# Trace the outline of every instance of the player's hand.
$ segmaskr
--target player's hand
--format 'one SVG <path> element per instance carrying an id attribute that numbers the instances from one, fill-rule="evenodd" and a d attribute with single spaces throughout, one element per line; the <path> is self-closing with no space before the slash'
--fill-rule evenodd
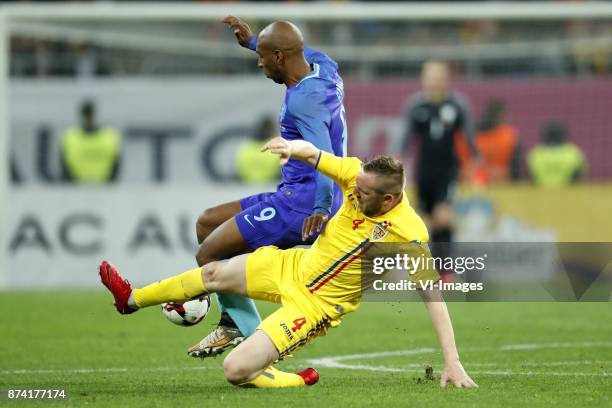
<path id="1" fill-rule="evenodd" d="M 322 212 L 318 212 L 304 220 L 302 228 L 302 240 L 305 241 L 309 238 L 315 234 L 315 232 L 320 232 L 324 224 L 329 220 L 329 216 Z"/>
<path id="2" fill-rule="evenodd" d="M 456 362 L 451 364 L 447 364 L 444 368 L 441 375 L 440 386 L 443 387 L 450 383 L 459 388 L 468 388 L 479 387 L 469 376 L 464 369 L 459 361 Z"/>
<path id="3" fill-rule="evenodd" d="M 275 137 L 269 141 L 263 146 L 261 150 L 262 152 L 269 151 L 280 156 L 280 162 L 281 166 L 286 164 L 291 156 L 292 147 L 290 142 L 286 140 L 281 137 Z"/>
<path id="4" fill-rule="evenodd" d="M 248 24 L 238 18 L 234 16 L 228 15 L 222 19 L 222 22 L 228 25 L 233 31 L 238 41 L 241 46 L 247 48 L 253 36 L 253 34 Z"/>

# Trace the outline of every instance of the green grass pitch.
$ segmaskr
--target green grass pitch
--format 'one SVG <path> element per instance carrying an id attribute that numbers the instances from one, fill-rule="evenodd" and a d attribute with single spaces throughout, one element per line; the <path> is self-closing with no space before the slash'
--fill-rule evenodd
<path id="1" fill-rule="evenodd" d="M 442 363 L 435 336 L 423 306 L 418 303 L 364 303 L 358 311 L 347 316 L 342 324 L 280 364 L 281 368 L 294 371 L 314 365 L 322 377 L 316 386 L 300 389 L 261 390 L 235 388 L 224 381 L 221 368 L 222 358 L 198 360 L 186 356 L 186 349 L 208 332 L 219 318 L 215 310 L 198 326 L 181 328 L 168 322 L 157 307 L 128 316 L 120 316 L 115 312 L 109 295 L 100 291 L 60 291 L 54 292 L 13 292 L 0 294 L 0 326 L 2 331 L 0 370 L 0 405 L 12 404 L 6 397 L 7 389 L 40 388 L 67 389 L 68 398 L 56 404 L 64 406 L 145 407 L 217 407 L 410 406 L 530 406 L 612 406 L 612 308 L 610 303 L 449 303 L 463 364 L 481 388 L 476 389 L 441 389 L 436 382 L 424 380 L 424 365 L 432 364 L 438 377 Z M 267 315 L 276 305 L 260 304 L 262 314 Z M 27 406 L 31 402 L 17 401 L 14 406 Z"/>

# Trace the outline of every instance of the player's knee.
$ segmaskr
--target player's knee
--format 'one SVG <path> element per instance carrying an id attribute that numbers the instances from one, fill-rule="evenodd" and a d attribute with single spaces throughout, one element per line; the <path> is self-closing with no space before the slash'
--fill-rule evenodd
<path id="1" fill-rule="evenodd" d="M 199 266 L 203 266 L 214 261 L 218 261 L 218 260 L 223 258 L 223 247 L 219 245 L 219 240 L 212 237 L 207 237 L 201 244 L 196 254 L 196 261 Z"/>
<path id="2" fill-rule="evenodd" d="M 206 240 L 204 240 L 204 241 L 200 246 L 196 254 L 196 261 L 198 266 L 203 266 L 211 262 L 212 262 L 212 260 L 209 255 L 207 249 Z"/>
<path id="3" fill-rule="evenodd" d="M 219 271 L 221 264 L 220 262 L 210 262 L 202 267 L 202 279 L 206 288 L 208 292 L 218 292 L 221 284 L 220 275 Z"/>
<path id="4" fill-rule="evenodd" d="M 248 381 L 252 373 L 249 367 L 248 367 L 238 359 L 228 356 L 223 363 L 224 376 L 228 382 L 234 385 L 242 384 Z"/>
<path id="5" fill-rule="evenodd" d="M 196 231 L 198 242 L 201 244 L 219 224 L 219 223 L 215 208 L 208 208 L 201 213 L 196 222 Z"/>

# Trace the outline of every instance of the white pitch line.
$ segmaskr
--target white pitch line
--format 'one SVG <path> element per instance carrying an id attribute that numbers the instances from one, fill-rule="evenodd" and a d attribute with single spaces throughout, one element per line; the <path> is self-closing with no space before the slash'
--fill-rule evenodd
<path id="1" fill-rule="evenodd" d="M 201 370 L 208 370 L 218 367 L 198 366 L 185 366 L 181 367 L 137 367 L 127 368 L 123 367 L 103 368 L 89 368 L 67 369 L 39 369 L 31 370 L 25 369 L 5 370 L 0 371 L 0 374 L 7 375 L 23 375 L 38 374 L 43 375 L 66 374 L 79 374 L 102 373 L 123 373 L 131 371 L 161 372 L 170 371 Z"/>
<path id="2" fill-rule="evenodd" d="M 422 372 L 424 364 L 408 364 L 408 368 L 380 366 L 374 366 L 362 364 L 348 364 L 344 361 L 370 359 L 383 357 L 428 354 L 439 351 L 432 348 L 418 348 L 416 349 L 355 354 L 340 356 L 331 356 L 306 360 L 307 364 L 319 367 L 382 372 Z M 508 351 L 565 348 L 578 348 L 607 347 L 612 346 L 611 342 L 578 342 L 574 343 L 548 343 L 516 344 L 504 345 L 496 347 L 474 347 L 462 348 L 461 352 Z M 507 370 L 499 371 L 469 371 L 477 375 L 490 375 L 507 376 L 514 375 L 535 376 L 539 375 L 562 376 L 612 376 L 612 372 L 594 372 L 590 373 L 582 372 L 531 371 L 511 371 Z M 608 361 L 591 361 L 583 360 L 578 361 L 534 362 L 525 362 L 517 364 L 521 366 L 554 366 L 609 363 Z M 467 367 L 487 366 L 494 367 L 499 367 L 501 363 L 476 363 L 472 364 L 466 363 Z"/>
<path id="3" fill-rule="evenodd" d="M 188 370 L 195 371 L 212 370 L 221 369 L 220 367 L 212 366 L 182 366 L 180 367 L 132 367 L 128 368 L 124 367 L 100 368 L 88 368 L 66 369 L 26 369 L 4 370 L 0 371 L 0 375 L 47 375 L 70 374 L 115 373 L 140 372 L 163 372 L 184 371 Z M 299 367 L 293 364 L 284 364 L 285 369 L 286 368 L 298 369 Z"/>
<path id="4" fill-rule="evenodd" d="M 305 363 L 317 367 L 383 372 L 411 372 L 420 373 L 423 369 L 423 364 L 410 363 L 405 365 L 407 368 L 380 366 L 374 366 L 362 364 L 347 364 L 342 362 L 349 360 L 368 359 L 395 356 L 403 356 L 425 354 L 439 352 L 434 348 L 417 348 L 405 350 L 365 353 L 340 356 L 332 356 L 305 360 Z M 179 367 L 128 367 L 60 369 L 24 369 L 4 370 L 0 371 L 1 375 L 46 375 L 69 374 L 111 373 L 122 373 L 138 371 L 153 372 L 193 371 L 219 369 L 219 367 L 205 366 L 191 366 L 187 365 Z M 607 347 L 612 346 L 611 342 L 579 342 L 575 343 L 524 344 L 504 345 L 497 347 L 484 347 L 480 348 L 474 347 L 462 348 L 461 352 L 505 351 L 528 350 L 552 348 L 576 348 Z M 517 375 L 534 376 L 539 375 L 562 376 L 612 376 L 612 372 L 587 373 L 581 372 L 521 371 L 496 370 L 480 371 L 469 371 L 474 374 L 504 376 Z M 525 362 L 518 363 L 519 366 L 555 366 L 593 364 L 608 364 L 612 361 L 583 360 L 579 361 Z M 466 367 L 499 367 L 502 363 L 471 363 L 467 362 Z M 297 368 L 297 363 L 283 366 Z"/>
<path id="5" fill-rule="evenodd" d="M 575 342 L 573 343 L 564 342 L 560 343 L 524 344 L 514 344 L 499 346 L 498 350 L 502 351 L 517 350 L 530 350 L 539 349 L 562 348 L 581 348 L 598 347 L 602 347 L 611 346 L 612 343 L 608 342 Z"/>
<path id="6" fill-rule="evenodd" d="M 612 372 L 594 372 L 590 373 L 580 372 L 566 372 L 544 371 L 512 371 L 506 370 L 502 371 L 488 370 L 484 371 L 474 370 L 469 370 L 470 374 L 479 375 L 502 376 L 510 376 L 514 375 L 529 376 L 585 376 L 589 377 L 593 376 L 598 377 L 608 377 L 612 376 Z M 416 373 L 423 373 L 423 364 L 418 368 L 403 368 L 380 366 L 356 365 L 350 365 L 339 363 L 337 364 L 325 366 L 327 368 L 333 368 L 364 371 L 387 372 L 393 372 L 397 373 L 401 372 Z M 439 366 L 439 370 L 443 369 Z"/>
<path id="7" fill-rule="evenodd" d="M 542 361 L 538 362 L 532 361 L 512 362 L 512 364 L 518 366 L 523 367 L 527 367 L 531 366 L 535 367 L 544 366 L 561 366 L 584 365 L 607 364 L 611 364 L 612 361 L 586 360 L 576 360 L 572 361 Z M 499 367 L 502 363 L 499 362 L 495 363 L 475 363 L 469 362 L 464 365 L 471 367 Z M 425 364 L 413 363 L 405 364 L 405 366 L 413 368 L 423 368 Z"/>
<path id="8" fill-rule="evenodd" d="M 186 370 L 199 371 L 211 369 L 217 369 L 217 367 L 195 366 L 193 367 L 163 367 L 141 368 L 101 368 L 97 369 L 93 368 L 69 369 L 25 370 L 26 369 L 14 370 L 6 370 L 0 371 L 4 375 L 47 375 L 70 374 L 120 373 L 124 373 L 134 371 L 159 372 L 186 371 Z M 531 371 L 524 372 L 518 371 L 478 371 L 470 370 L 470 374 L 479 375 L 504 376 L 520 375 L 525 376 L 536 376 L 540 375 L 549 376 L 602 376 L 607 377 L 612 376 L 612 372 L 587 373 L 581 372 L 559 372 L 543 371 L 539 372 Z M 356 365 L 349 365 L 340 363 L 334 364 L 322 364 L 319 360 L 319 367 L 382 372 L 404 372 L 421 373 L 423 365 L 410 364 L 409 366 L 414 368 L 400 368 L 380 366 Z M 554 363 L 573 363 L 580 364 L 584 362 L 551 362 Z M 489 363 L 483 363 L 483 365 L 489 365 Z"/>
<path id="9" fill-rule="evenodd" d="M 495 351 L 504 351 L 527 350 L 557 348 L 580 348 L 603 347 L 612 346 L 612 342 L 577 342 L 575 343 L 549 343 L 517 344 L 503 345 L 495 347 L 472 347 L 460 348 L 460 352 L 472 352 Z M 416 348 L 416 349 L 363 353 L 338 356 L 333 356 L 311 359 L 307 362 L 318 363 L 322 361 L 328 362 L 330 359 L 334 361 L 340 361 L 360 359 L 367 358 L 365 359 L 384 357 L 413 355 L 420 354 L 437 353 L 440 349 L 432 348 Z"/>
<path id="10" fill-rule="evenodd" d="M 532 371 L 523 372 L 519 371 L 472 371 L 473 374 L 478 375 L 505 376 L 512 376 L 516 375 L 527 376 L 571 376 L 594 377 L 612 377 L 612 372 L 594 372 L 590 373 L 580 372 L 558 372 L 544 371 L 540 372 Z"/>

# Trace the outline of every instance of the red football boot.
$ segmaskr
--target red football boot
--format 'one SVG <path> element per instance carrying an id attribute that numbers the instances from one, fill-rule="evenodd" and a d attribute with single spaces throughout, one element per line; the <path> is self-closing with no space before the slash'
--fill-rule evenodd
<path id="1" fill-rule="evenodd" d="M 113 295 L 115 300 L 114 304 L 119 313 L 124 314 L 130 314 L 138 310 L 137 309 L 133 309 L 128 306 L 128 300 L 132 291 L 131 284 L 126 280 L 122 279 L 115 267 L 111 265 L 108 261 L 102 261 L 99 267 L 99 274 L 102 282 L 105 286 Z"/>
<path id="2" fill-rule="evenodd" d="M 304 380 L 305 384 L 309 386 L 317 383 L 319 379 L 319 375 L 317 371 L 313 368 L 308 368 L 304 370 L 296 373 L 297 375 L 301 376 Z"/>

